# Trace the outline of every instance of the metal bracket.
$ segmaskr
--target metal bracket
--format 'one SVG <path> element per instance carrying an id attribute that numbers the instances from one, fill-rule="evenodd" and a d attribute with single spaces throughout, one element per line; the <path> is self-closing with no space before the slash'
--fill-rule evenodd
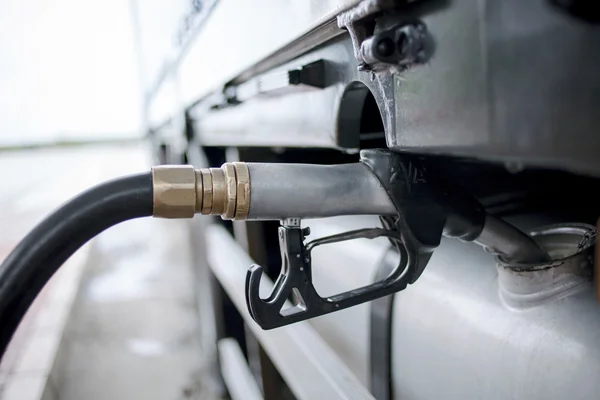
<path id="1" fill-rule="evenodd" d="M 416 20 L 409 22 L 403 23 L 389 29 L 379 32 L 374 35 L 363 40 L 360 45 L 360 52 L 364 63 L 374 72 L 392 72 L 396 71 L 400 72 L 408 68 L 413 65 L 426 63 L 431 57 L 433 53 L 433 41 L 427 29 L 426 25 L 422 22 Z"/>
<path id="2" fill-rule="evenodd" d="M 417 20 L 405 21 L 392 27 L 387 24 L 381 24 L 378 17 L 400 7 L 405 7 L 415 0 L 364 0 L 353 8 L 339 15 L 337 21 L 339 27 L 347 30 L 351 38 L 355 57 L 359 63 L 358 70 L 363 71 L 368 71 L 379 74 L 398 73 L 413 65 L 427 62 L 433 53 L 433 40 L 424 23 Z"/>

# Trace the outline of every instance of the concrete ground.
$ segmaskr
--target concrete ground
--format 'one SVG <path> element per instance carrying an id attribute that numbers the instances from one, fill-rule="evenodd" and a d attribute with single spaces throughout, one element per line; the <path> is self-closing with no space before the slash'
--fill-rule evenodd
<path id="1" fill-rule="evenodd" d="M 138 399 L 152 400 L 209 399 L 215 398 L 202 379 L 205 367 L 199 342 L 198 318 L 195 303 L 188 225 L 185 221 L 141 219 L 124 223 L 105 232 L 92 242 L 80 267 L 74 266 L 66 269 L 81 272 L 72 274 L 74 304 L 65 323 L 55 361 L 50 363 L 52 371 L 41 372 L 41 377 L 51 381 L 50 389 L 41 390 L 38 398 L 55 400 Z M 115 147 L 106 146 L 5 153 L 0 155 L 0 180 L 4 183 L 0 195 L 0 260 L 4 257 L 23 235 L 49 211 L 68 198 L 96 182 L 127 173 L 146 170 L 150 164 L 147 147 L 140 145 Z M 37 334 L 41 325 L 33 321 L 28 329 L 23 328 L 0 364 L 0 399 L 33 399 L 32 374 L 41 363 L 42 351 L 33 351 L 25 338 Z M 34 320 L 44 317 L 45 297 L 41 296 L 27 318 Z M 29 359 L 30 369 L 19 368 L 24 357 Z"/>
<path id="2" fill-rule="evenodd" d="M 60 398 L 65 400 L 136 399 L 204 399 L 200 377 L 202 376 L 197 320 L 190 265 L 189 240 L 185 223 L 181 221 L 165 221 L 144 219 L 121 224 L 98 238 L 92 251 L 66 335 L 67 344 L 62 381 L 57 383 Z"/>

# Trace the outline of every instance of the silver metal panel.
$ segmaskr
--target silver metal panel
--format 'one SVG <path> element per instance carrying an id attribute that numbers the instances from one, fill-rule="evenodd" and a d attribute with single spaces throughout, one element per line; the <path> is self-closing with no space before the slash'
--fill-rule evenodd
<path id="1" fill-rule="evenodd" d="M 509 0 L 500 2 L 488 0 L 484 17 L 486 25 L 487 63 L 489 74 L 491 131 L 495 141 L 510 154 L 523 157 L 532 156 L 549 164 L 564 165 L 586 171 L 600 172 L 600 160 L 598 156 L 600 149 L 600 73 L 600 26 L 583 22 L 563 13 L 552 7 L 549 1 L 531 1 Z"/>
<path id="2" fill-rule="evenodd" d="M 396 397 L 404 399 L 429 399 L 436 398 L 459 399 L 471 398 L 494 399 L 585 399 L 596 398 L 600 392 L 600 352 L 597 344 L 600 333 L 600 318 L 599 307 L 590 286 L 576 295 L 526 310 L 511 310 L 500 302 L 496 269 L 492 257 L 481 251 L 470 251 L 469 245 L 447 239 L 433 256 L 425 272 L 416 284 L 397 295 L 394 319 L 393 367 Z"/>
<path id="3" fill-rule="evenodd" d="M 254 1 L 236 0 L 220 0 L 183 58 L 178 69 L 179 78 L 185 83 L 182 92 L 182 99 L 186 104 L 190 104 L 234 78 L 245 69 L 255 64 L 313 28 L 333 18 L 340 12 L 356 4 L 359 0 L 314 0 L 306 1 L 284 0 L 258 0 Z"/>
<path id="4" fill-rule="evenodd" d="M 425 22 L 436 43 L 434 56 L 426 65 L 413 67 L 395 78 L 395 122 L 393 131 L 387 131 L 389 147 L 396 149 L 470 156 L 486 159 L 519 162 L 600 174 L 600 142 L 597 133 L 600 129 L 600 76 L 597 72 L 600 68 L 600 27 L 580 20 L 561 12 L 548 1 L 524 2 L 520 0 L 495 1 L 465 0 L 451 2 L 419 17 Z"/>
<path id="5" fill-rule="evenodd" d="M 447 147 L 480 146 L 490 142 L 488 107 L 488 94 L 485 59 L 482 46 L 482 33 L 479 0 L 453 1 L 451 6 L 438 9 L 423 19 L 436 42 L 435 56 L 425 65 L 414 67 L 395 77 L 395 111 L 397 115 L 394 135 L 389 136 L 389 145 L 396 148 L 427 147 Z"/>
<path id="6" fill-rule="evenodd" d="M 245 298 L 245 278 L 247 269 L 253 262 L 227 231 L 221 226 L 213 225 L 207 229 L 206 236 L 208 255 L 210 266 L 242 316 L 277 368 L 296 397 L 301 400 L 328 399 L 374 399 L 367 390 L 314 330 L 307 321 L 268 331 L 262 330 L 252 319 L 247 310 Z M 270 290 L 272 286 L 265 277 L 260 281 L 265 283 L 265 290 Z"/>
<path id="7" fill-rule="evenodd" d="M 198 134 L 202 143 L 208 146 L 219 146 L 264 147 L 272 146 L 293 147 L 336 147 L 335 126 L 336 116 L 334 112 L 344 89 L 338 85 L 317 91 L 285 95 L 278 97 L 255 99 L 234 107 L 217 111 L 202 115 L 195 114 L 195 130 Z"/>
<path id="8" fill-rule="evenodd" d="M 392 123 L 395 117 L 393 111 L 393 86 L 391 78 L 372 78 L 371 73 L 358 71 L 358 64 L 353 54 L 352 41 L 347 35 L 331 41 L 326 45 L 287 63 L 269 72 L 276 73 L 295 69 L 322 59 L 325 66 L 324 89 L 316 88 L 300 92 L 274 96 L 256 96 L 240 104 L 216 110 L 209 109 L 215 104 L 210 102 L 224 99 L 208 98 L 192 108 L 190 112 L 194 120 L 194 130 L 204 145 L 216 146 L 265 147 L 269 146 L 288 147 L 326 147 L 341 148 L 347 151 L 358 151 L 360 133 L 382 135 L 384 132 L 360 132 L 364 102 L 369 92 L 378 104 L 386 131 L 392 131 Z"/>
<path id="9" fill-rule="evenodd" d="M 350 39 L 338 40 L 332 44 L 290 62 L 275 70 L 284 72 L 290 69 L 294 69 L 318 60 L 325 60 L 325 88 L 268 97 L 258 96 L 238 105 L 218 110 L 207 110 L 208 104 L 191 110 L 195 123 L 194 127 L 203 145 L 228 146 L 254 146 L 321 147 L 337 147 L 347 140 L 337 127 L 339 108 L 347 84 L 360 78 L 368 80 L 368 74 L 357 72 Z M 358 147 L 358 132 L 353 139 L 344 147 Z M 358 109 L 358 119 L 361 113 Z M 359 119 L 356 123 L 358 129 Z"/>

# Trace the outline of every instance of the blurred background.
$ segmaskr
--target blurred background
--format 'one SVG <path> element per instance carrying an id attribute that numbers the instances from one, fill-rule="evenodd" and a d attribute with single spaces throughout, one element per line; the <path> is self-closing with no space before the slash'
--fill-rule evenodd
<path id="1" fill-rule="evenodd" d="M 29 1 L 6 0 L 0 3 L 0 146 L 13 146 L 77 140 L 124 139 L 140 136 L 142 104 L 138 51 L 136 47 L 131 2 L 115 0 L 98 2 L 69 0 Z"/>
<path id="2" fill-rule="evenodd" d="M 0 1 L 0 181 L 0 261 L 4 258 L 25 234 L 41 219 L 64 201 L 96 183 L 125 174 L 147 170 L 153 162 L 149 145 L 143 139 L 143 86 L 146 73 L 155 75 L 169 50 L 176 42 L 173 25 L 181 23 L 182 10 L 190 1 L 165 2 L 144 0 L 143 13 L 138 11 L 136 1 L 46 0 Z M 202 386 L 202 361 L 199 346 L 188 236 L 185 223 L 146 220 L 128 222 L 102 235 L 70 260 L 45 289 L 23 322 L 0 365 L 0 400 L 64 399 L 183 399 L 212 398 Z M 140 46 L 139 18 L 145 18 L 145 32 L 152 44 L 150 49 Z M 165 238 L 177 238 L 179 245 L 175 251 Z"/>

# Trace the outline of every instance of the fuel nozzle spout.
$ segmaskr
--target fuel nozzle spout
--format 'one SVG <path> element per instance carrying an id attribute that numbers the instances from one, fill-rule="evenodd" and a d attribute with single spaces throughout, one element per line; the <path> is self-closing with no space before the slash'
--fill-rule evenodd
<path id="1" fill-rule="evenodd" d="M 396 210 L 382 185 L 369 167 L 362 163 L 331 165 L 269 163 L 250 163 L 236 162 L 223 164 L 220 168 L 195 169 L 191 166 L 157 166 L 152 169 L 154 196 L 154 216 L 166 218 L 192 218 L 194 214 L 217 215 L 230 220 L 282 220 L 290 217 L 305 218 L 314 218 L 344 215 L 395 215 Z"/>
<path id="2" fill-rule="evenodd" d="M 385 150 L 370 150 L 361 152 L 361 162 L 333 165 L 273 163 L 247 163 L 243 162 L 225 163 L 219 168 L 195 169 L 191 166 L 157 166 L 152 169 L 153 195 L 153 216 L 167 218 L 192 218 L 195 214 L 218 215 L 227 220 L 284 220 L 288 218 L 316 218 L 346 215 L 378 215 L 396 225 L 417 247 L 433 249 L 438 246 L 442 235 L 466 241 L 473 241 L 510 260 L 520 262 L 535 262 L 547 260 L 547 255 L 529 236 L 502 220 L 488 215 L 478 201 L 455 185 L 451 185 L 438 179 L 419 158 L 398 154 Z"/>

